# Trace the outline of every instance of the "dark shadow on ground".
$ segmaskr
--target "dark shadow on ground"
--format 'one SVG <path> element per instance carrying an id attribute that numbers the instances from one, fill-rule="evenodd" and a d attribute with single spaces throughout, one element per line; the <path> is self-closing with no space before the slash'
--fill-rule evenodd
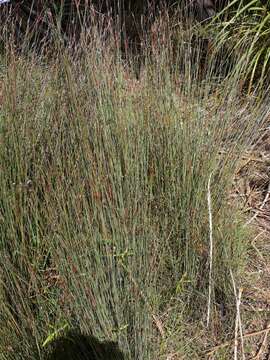
<path id="1" fill-rule="evenodd" d="M 65 334 L 64 336 L 60 337 L 53 342 L 51 351 L 45 360 L 125 360 L 123 355 L 118 348 L 117 344 L 113 342 L 100 342 L 92 336 L 83 335 L 79 332 L 72 330 Z"/>

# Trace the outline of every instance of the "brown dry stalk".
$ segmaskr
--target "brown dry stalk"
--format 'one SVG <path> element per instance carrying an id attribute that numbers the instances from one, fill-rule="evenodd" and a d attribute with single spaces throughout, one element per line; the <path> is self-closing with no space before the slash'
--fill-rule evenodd
<path id="1" fill-rule="evenodd" d="M 269 198 L 270 194 L 270 182 L 269 182 L 267 191 L 264 199 L 262 203 L 251 219 L 250 219 L 243 225 L 246 226 L 250 224 L 250 223 L 256 219 L 259 214 L 260 211 L 262 211 Z"/>
<path id="2" fill-rule="evenodd" d="M 270 330 L 269 328 L 267 331 L 265 331 L 263 339 L 259 349 L 254 357 L 251 358 L 251 360 L 259 360 L 261 355 L 262 355 L 262 354 L 267 342 L 267 337 Z"/>
<path id="3" fill-rule="evenodd" d="M 205 355 L 208 356 L 212 355 L 215 352 L 223 348 L 231 345 L 234 344 L 235 339 L 231 339 L 231 340 L 225 342 L 221 344 L 216 346 L 209 350 L 205 352 Z M 243 335 L 243 338 L 247 338 L 256 336 L 261 334 L 268 333 L 270 330 L 270 324 L 268 324 L 266 328 L 248 333 Z M 242 339 L 241 338 L 239 335 L 238 340 Z"/>

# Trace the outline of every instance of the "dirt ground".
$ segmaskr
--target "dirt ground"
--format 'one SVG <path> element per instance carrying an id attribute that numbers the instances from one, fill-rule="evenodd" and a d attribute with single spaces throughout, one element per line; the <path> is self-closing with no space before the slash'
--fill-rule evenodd
<path id="1" fill-rule="evenodd" d="M 241 322 L 240 327 L 238 326 L 236 342 L 232 339 L 211 349 L 208 353 L 207 359 L 219 359 L 219 351 L 223 348 L 231 349 L 229 358 L 225 356 L 226 359 L 264 360 L 270 360 L 270 126 L 262 129 L 256 141 L 245 154 L 242 159 L 238 170 L 236 174 L 231 197 L 238 202 L 242 212 L 244 212 L 246 219 L 245 227 L 250 235 L 249 261 L 246 269 L 245 278 L 242 283 L 242 288 L 237 290 L 237 294 L 239 302 L 239 311 Z M 241 295 L 239 299 L 239 290 Z"/>
<path id="2" fill-rule="evenodd" d="M 237 175 L 235 186 L 244 208 L 247 215 L 247 219 L 246 226 L 250 228 L 252 235 L 254 231 L 253 239 L 250 244 L 251 260 L 248 265 L 241 303 L 241 313 L 243 328 L 243 334 L 250 332 L 251 336 L 243 339 L 245 344 L 245 357 L 241 357 L 248 359 L 265 360 L 270 359 L 270 126 L 260 130 L 262 131 L 258 139 L 247 153 L 242 165 Z M 256 335 L 259 330 L 263 331 Z"/>

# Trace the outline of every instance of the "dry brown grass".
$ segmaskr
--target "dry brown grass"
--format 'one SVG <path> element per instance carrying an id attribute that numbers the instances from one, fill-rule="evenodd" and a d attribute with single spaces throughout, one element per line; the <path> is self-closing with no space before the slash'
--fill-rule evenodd
<path id="1" fill-rule="evenodd" d="M 249 337 L 245 342 L 245 355 L 247 359 L 253 359 L 260 360 L 269 359 L 270 353 L 270 343 L 269 330 L 256 334 L 257 330 L 268 328 L 270 321 L 270 255 L 269 236 L 270 238 L 270 201 L 269 197 L 270 183 L 270 127 L 264 127 L 260 132 L 257 139 L 247 152 L 243 158 L 236 176 L 234 186 L 234 193 L 247 218 L 246 225 L 250 233 L 250 256 L 243 283 L 244 287 L 241 309 L 245 333 L 254 332 L 254 336 Z"/>

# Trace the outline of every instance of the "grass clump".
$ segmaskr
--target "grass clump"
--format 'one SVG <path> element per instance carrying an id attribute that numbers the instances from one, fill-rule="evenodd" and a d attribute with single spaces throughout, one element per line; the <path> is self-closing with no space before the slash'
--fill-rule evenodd
<path id="1" fill-rule="evenodd" d="M 256 88 L 264 93 L 267 92 L 269 80 L 269 60 L 270 56 L 269 45 L 269 33 L 270 10 L 268 1 L 258 0 L 252 0 L 242 1 L 234 0 L 221 12 L 222 20 L 218 16 L 213 22 L 213 30 L 217 50 L 226 47 L 233 58 L 237 53 L 238 61 L 235 63 L 234 70 L 237 75 L 241 74 L 241 81 L 250 94 Z"/>
<path id="2" fill-rule="evenodd" d="M 213 87 L 214 79 L 208 77 L 200 87 L 192 82 L 191 72 L 198 73 L 187 56 L 183 73 L 171 68 L 167 48 L 163 44 L 159 49 L 159 59 L 148 53 L 139 81 L 120 56 L 118 51 L 101 43 L 96 35 L 82 43 L 78 53 L 72 54 L 66 49 L 56 49 L 52 59 L 19 56 L 10 52 L 3 70 L 4 101 L 1 108 L 0 177 L 1 291 L 1 335 L 0 348 L 6 359 L 44 359 L 51 340 L 61 329 L 77 327 L 83 332 L 103 340 L 117 341 L 127 360 L 165 358 L 171 353 L 200 359 L 202 346 L 192 331 L 186 335 L 191 323 L 197 325 L 206 322 L 209 267 L 209 214 L 207 204 L 207 189 L 210 173 L 213 177 L 210 185 L 213 225 L 213 271 L 211 307 L 211 327 L 215 327 L 222 309 L 227 317 L 226 328 L 231 326 L 231 311 L 226 308 L 232 296 L 230 269 L 237 276 L 241 274 L 245 260 L 247 243 L 236 211 L 228 205 L 227 197 L 239 153 L 265 115 L 252 99 L 239 101 L 235 83 L 230 81 Z M 184 60 L 186 55 L 180 42 L 179 53 Z"/>

